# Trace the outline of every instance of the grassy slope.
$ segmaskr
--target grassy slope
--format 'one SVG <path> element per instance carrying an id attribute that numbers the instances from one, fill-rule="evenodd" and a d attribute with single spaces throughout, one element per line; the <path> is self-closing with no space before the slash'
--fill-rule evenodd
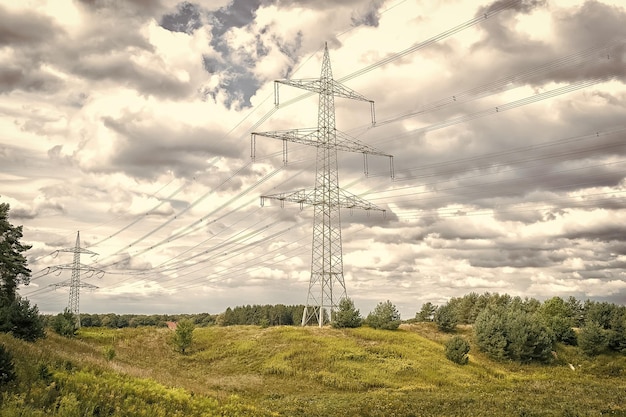
<path id="1" fill-rule="evenodd" d="M 231 403 L 234 394 L 244 406 L 241 415 L 262 415 L 261 410 L 287 416 L 510 416 L 573 416 L 626 415 L 626 356 L 604 356 L 592 362 L 578 356 L 574 348 L 559 348 L 559 358 L 554 365 L 523 365 L 495 362 L 472 350 L 469 365 L 459 366 L 445 360 L 443 343 L 449 336 L 437 332 L 430 324 L 405 326 L 400 331 L 381 331 L 368 328 L 341 330 L 326 328 L 275 327 L 263 329 L 248 326 L 199 328 L 195 330 L 193 347 L 187 356 L 176 353 L 169 342 L 170 330 L 149 328 L 116 330 L 102 329 L 82 329 L 79 338 L 71 341 L 52 335 L 29 350 L 32 363 L 45 359 L 62 363 L 71 361 L 77 369 L 83 368 L 157 382 L 161 388 L 153 397 L 183 395 L 189 401 L 216 399 L 203 405 L 217 414 L 231 415 L 218 407 Z M 103 350 L 112 345 L 117 357 L 107 362 Z M 73 374 L 62 371 L 54 372 L 55 378 L 66 378 L 67 385 Z M 569 369 L 568 361 L 578 366 L 576 372 Z M 469 339 L 469 329 L 460 329 L 465 334 Z M 166 387 L 177 388 L 169 394 Z"/>

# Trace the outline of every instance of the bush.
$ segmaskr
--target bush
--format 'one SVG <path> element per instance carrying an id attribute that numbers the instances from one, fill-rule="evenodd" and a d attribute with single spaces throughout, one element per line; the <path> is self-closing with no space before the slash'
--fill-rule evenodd
<path id="1" fill-rule="evenodd" d="M 191 346 L 193 338 L 193 331 L 195 326 L 192 320 L 188 319 L 178 321 L 174 336 L 174 343 L 177 348 L 180 352 L 184 354 L 187 348 Z"/>
<path id="2" fill-rule="evenodd" d="M 591 321 L 582 328 L 578 336 L 578 346 L 583 353 L 589 356 L 596 356 L 604 351 L 608 346 L 608 339 L 603 327 L 596 322 Z"/>
<path id="3" fill-rule="evenodd" d="M 104 356 L 107 361 L 110 361 L 114 359 L 116 355 L 116 352 L 113 346 L 108 346 L 103 348 L 103 352 Z"/>
<path id="4" fill-rule="evenodd" d="M 71 312 L 67 307 L 63 312 L 58 314 L 54 319 L 52 323 L 52 327 L 54 332 L 62 336 L 70 338 L 75 336 L 77 332 L 77 319 L 76 315 Z"/>
<path id="5" fill-rule="evenodd" d="M 18 296 L 12 301 L 7 303 L 0 308 L 0 332 L 10 333 L 17 338 L 28 341 L 34 341 L 45 336 L 44 327 L 44 323 L 35 304 L 32 308 L 29 301 Z M 5 302 L 5 298 L 0 301 Z"/>
<path id="6" fill-rule="evenodd" d="M 356 309 L 353 301 L 349 298 L 343 298 L 340 302 L 338 307 L 338 311 L 334 315 L 334 319 L 332 322 L 332 327 L 337 328 L 353 328 L 360 327 L 362 323 L 362 318 L 361 318 L 359 310 Z"/>
<path id="7" fill-rule="evenodd" d="M 448 303 L 440 307 L 435 311 L 434 316 L 434 321 L 437 325 L 440 330 L 446 332 L 452 332 L 456 327 L 458 320 L 455 309 L 452 305 Z"/>
<path id="8" fill-rule="evenodd" d="M 368 325 L 373 328 L 378 329 L 394 330 L 398 328 L 401 322 L 401 317 L 395 306 L 388 300 L 385 302 L 380 302 L 368 316 L 366 320 Z"/>
<path id="9" fill-rule="evenodd" d="M 577 340 L 576 335 L 573 328 L 576 323 L 576 316 L 578 313 L 575 304 L 575 299 L 566 302 L 561 297 L 553 297 L 542 304 L 539 310 L 539 313 L 544 323 L 553 332 L 555 340 L 570 345 L 577 345 Z"/>
<path id="10" fill-rule="evenodd" d="M 536 361 L 545 362 L 550 361 L 553 344 L 553 337 L 550 331 L 537 316 L 514 306 L 491 306 L 479 313 L 474 326 L 474 333 L 478 347 L 496 359 L 509 359 L 524 362 Z"/>
<path id="11" fill-rule="evenodd" d="M 431 322 L 437 309 L 437 306 L 432 304 L 431 302 L 427 302 L 422 305 L 422 306 L 421 310 L 417 313 L 416 314 L 416 320 L 420 322 Z"/>
<path id="12" fill-rule="evenodd" d="M 445 348 L 445 352 L 446 358 L 453 362 L 458 364 L 463 365 L 467 364 L 469 359 L 467 355 L 470 350 L 470 345 L 466 340 L 459 336 L 454 336 L 446 342 Z"/>
<path id="13" fill-rule="evenodd" d="M 11 353 L 6 349 L 4 345 L 0 345 L 0 386 L 4 385 L 14 380 L 15 380 L 16 376 L 14 371 L 14 367 L 13 360 Z"/>

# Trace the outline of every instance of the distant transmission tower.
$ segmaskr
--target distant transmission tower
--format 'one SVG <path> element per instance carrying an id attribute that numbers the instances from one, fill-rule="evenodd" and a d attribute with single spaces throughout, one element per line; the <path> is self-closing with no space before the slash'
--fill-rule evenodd
<path id="1" fill-rule="evenodd" d="M 91 274 L 104 274 L 104 271 L 85 265 L 80 263 L 80 253 L 87 254 L 94 256 L 97 255 L 96 253 L 80 247 L 80 232 L 77 232 L 77 235 L 75 247 L 58 250 L 57 252 L 70 252 L 74 254 L 72 264 L 58 265 L 50 268 L 53 271 L 59 271 L 68 269 L 72 270 L 71 280 L 51 285 L 57 288 L 60 287 L 70 287 L 69 295 L 68 310 L 76 316 L 77 323 L 77 327 L 80 328 L 80 315 L 79 308 L 80 288 L 87 288 L 94 289 L 99 287 L 90 284 L 81 282 L 80 277 L 81 270 Z"/>
<path id="2" fill-rule="evenodd" d="M 293 192 L 261 196 L 261 205 L 266 198 L 299 203 L 302 206 L 306 204 L 314 207 L 311 272 L 307 300 L 302 319 L 303 326 L 314 318 L 321 328 L 326 316 L 332 321 L 334 313 L 341 299 L 347 297 L 346 292 L 343 269 L 340 208 L 358 208 L 366 210 L 384 210 L 344 190 L 339 188 L 337 154 L 338 150 L 363 153 L 367 172 L 367 154 L 390 157 L 391 176 L 393 176 L 393 156 L 381 152 L 337 130 L 335 126 L 335 117 L 334 96 L 369 102 L 371 107 L 372 126 L 375 124 L 374 102 L 338 82 L 333 79 L 328 49 L 325 45 L 320 79 L 284 80 L 275 81 L 275 105 L 279 106 L 278 85 L 282 84 L 303 89 L 319 94 L 318 124 L 317 128 L 309 128 L 268 132 L 253 132 L 251 140 L 251 157 L 255 157 L 256 135 L 283 140 L 283 162 L 287 161 L 287 142 L 293 142 L 317 147 L 316 174 L 316 181 L 314 190 L 300 190 Z"/>

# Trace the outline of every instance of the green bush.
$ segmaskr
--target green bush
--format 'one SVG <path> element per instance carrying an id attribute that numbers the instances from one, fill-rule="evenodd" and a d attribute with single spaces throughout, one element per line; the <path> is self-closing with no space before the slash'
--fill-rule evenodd
<path id="1" fill-rule="evenodd" d="M 566 302 L 561 297 L 553 297 L 543 303 L 539 309 L 539 314 L 545 324 L 553 333 L 555 340 L 570 345 L 577 345 L 577 340 L 576 335 L 573 329 L 577 321 L 576 317 L 579 313 L 575 303 L 575 299 Z"/>
<path id="2" fill-rule="evenodd" d="M 467 364 L 469 359 L 467 355 L 470 350 L 470 345 L 466 340 L 459 336 L 454 336 L 446 342 L 445 347 L 445 352 L 446 358 L 453 362 L 458 364 L 463 365 Z"/>
<path id="3" fill-rule="evenodd" d="M 191 346 L 193 338 L 193 333 L 195 326 L 192 320 L 188 319 L 178 321 L 174 336 L 174 343 L 177 348 L 180 352 L 184 354 L 186 350 Z"/>
<path id="4" fill-rule="evenodd" d="M 533 361 L 548 362 L 552 357 L 551 353 L 553 346 L 553 335 L 538 316 L 527 312 L 515 305 L 504 305 L 502 306 L 490 306 L 478 315 L 474 328 L 474 333 L 478 347 L 496 359 L 506 359 L 515 360 L 523 363 Z"/>
<path id="5" fill-rule="evenodd" d="M 422 306 L 421 310 L 417 313 L 415 319 L 420 322 L 429 322 L 433 321 L 434 315 L 438 307 L 430 302 L 425 302 Z"/>
<path id="6" fill-rule="evenodd" d="M 13 359 L 11 354 L 4 345 L 0 345 L 0 386 L 4 385 L 16 379 L 16 375 L 14 371 L 14 366 Z"/>
<path id="7" fill-rule="evenodd" d="M 589 356 L 596 356 L 604 351 L 608 346 L 608 339 L 605 331 L 596 321 L 591 321 L 582 328 L 578 337 L 578 346 L 583 353 Z"/>
<path id="8" fill-rule="evenodd" d="M 446 332 L 452 332 L 456 327 L 458 320 L 456 312 L 454 308 L 451 304 L 446 304 L 436 309 L 434 316 L 434 321 L 439 329 L 440 330 Z"/>
<path id="9" fill-rule="evenodd" d="M 71 312 L 68 308 L 65 308 L 63 312 L 58 314 L 54 319 L 52 323 L 52 327 L 54 332 L 62 336 L 70 338 L 75 336 L 77 332 L 77 319 L 76 315 Z"/>
<path id="10" fill-rule="evenodd" d="M 108 346 L 103 348 L 103 352 L 104 356 L 107 361 L 110 361 L 114 359 L 116 355 L 116 352 L 113 346 Z"/>
<path id="11" fill-rule="evenodd" d="M 355 308 L 353 301 L 349 298 L 343 298 L 340 302 L 338 307 L 338 311 L 334 313 L 334 319 L 332 323 L 332 327 L 337 328 L 356 328 L 361 326 L 362 320 L 359 310 Z"/>
<path id="12" fill-rule="evenodd" d="M 401 322 L 400 314 L 394 305 L 388 300 L 385 302 L 380 302 L 368 316 L 366 320 L 367 324 L 371 327 L 377 329 L 394 330 L 398 328 Z"/>
<path id="13" fill-rule="evenodd" d="M 0 332 L 11 333 L 14 337 L 31 342 L 44 337 L 45 336 L 44 327 L 44 323 L 35 304 L 31 308 L 29 300 L 16 296 L 12 301 L 8 301 L 0 295 Z"/>

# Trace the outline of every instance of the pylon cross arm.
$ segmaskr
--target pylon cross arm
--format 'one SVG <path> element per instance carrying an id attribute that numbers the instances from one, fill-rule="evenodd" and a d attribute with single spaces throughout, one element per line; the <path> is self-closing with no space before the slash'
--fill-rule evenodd
<path id="1" fill-rule="evenodd" d="M 72 264 L 66 264 L 58 265 L 51 267 L 52 272 L 56 272 L 57 271 L 66 269 L 73 270 L 80 270 L 81 272 L 104 273 L 104 271 L 100 269 L 96 268 L 80 263 L 76 265 Z"/>
<path id="2" fill-rule="evenodd" d="M 74 286 L 72 285 L 82 288 L 96 289 L 100 288 L 96 286 L 91 284 L 82 282 L 78 284 L 72 284 L 72 282 L 68 280 L 66 280 L 66 281 L 48 285 L 56 288 L 63 287 L 69 287 Z"/>
<path id="3" fill-rule="evenodd" d="M 347 87 L 338 81 L 332 79 L 332 85 L 333 89 L 332 91 L 334 96 L 339 97 L 355 100 L 373 102 L 373 101 L 365 97 L 361 94 Z"/>
<path id="4" fill-rule="evenodd" d="M 303 128 L 299 129 L 283 130 L 278 131 L 258 132 L 253 132 L 251 136 L 261 136 L 287 141 L 309 145 L 316 142 L 318 135 L 318 128 Z"/>
<path id="5" fill-rule="evenodd" d="M 57 251 L 60 252 L 78 253 L 85 254 L 94 255 L 98 255 L 98 254 L 94 252 L 84 248 L 76 247 L 72 247 L 74 248 L 67 248 L 59 250 Z"/>
<path id="6" fill-rule="evenodd" d="M 391 155 L 387 154 L 352 137 L 342 132 L 337 130 L 336 133 L 336 145 L 333 145 L 339 150 L 374 155 L 391 157 Z"/>
<path id="7" fill-rule="evenodd" d="M 352 137 L 335 129 L 336 137 L 336 142 L 325 142 L 319 140 L 319 132 L 318 128 L 303 128 L 301 129 L 296 129 L 275 131 L 257 132 L 252 133 L 253 138 L 252 141 L 254 143 L 254 136 L 260 136 L 317 147 L 334 148 L 341 151 L 356 152 L 366 154 L 391 157 L 391 155 L 387 154 Z"/>
<path id="8" fill-rule="evenodd" d="M 266 199 L 271 199 L 281 201 L 281 205 L 284 201 L 301 204 L 301 206 L 310 205 L 329 204 L 326 200 L 313 190 L 306 190 L 302 189 L 297 191 L 261 196 L 262 201 Z M 333 206 L 349 209 L 362 209 L 367 211 L 371 210 L 382 211 L 387 211 L 379 207 L 374 204 L 363 199 L 342 189 L 339 189 L 339 201 Z"/>
<path id="9" fill-rule="evenodd" d="M 282 84 L 306 90 L 315 93 L 331 93 L 333 96 L 362 101 L 373 102 L 361 94 L 350 88 L 335 80 L 329 80 L 330 82 L 331 91 L 325 91 L 328 87 L 327 84 L 323 83 L 321 79 L 299 79 L 295 80 L 280 80 L 276 81 L 276 84 Z M 278 98 L 278 92 L 275 91 L 276 98 Z M 277 104 L 279 104 L 277 99 Z"/>
<path id="10" fill-rule="evenodd" d="M 295 191 L 282 193 L 270 195 L 265 195 L 261 196 L 262 204 L 265 199 L 272 199 L 281 201 L 281 204 L 286 201 L 288 202 L 299 203 L 302 207 L 305 205 L 311 205 L 315 204 L 314 190 L 308 191 L 302 189 Z"/>
<path id="11" fill-rule="evenodd" d="M 343 189 L 339 189 L 339 204 L 341 208 L 345 208 L 352 209 L 356 208 L 368 211 L 373 210 L 385 212 L 386 210 L 379 207 L 374 204 Z"/>

